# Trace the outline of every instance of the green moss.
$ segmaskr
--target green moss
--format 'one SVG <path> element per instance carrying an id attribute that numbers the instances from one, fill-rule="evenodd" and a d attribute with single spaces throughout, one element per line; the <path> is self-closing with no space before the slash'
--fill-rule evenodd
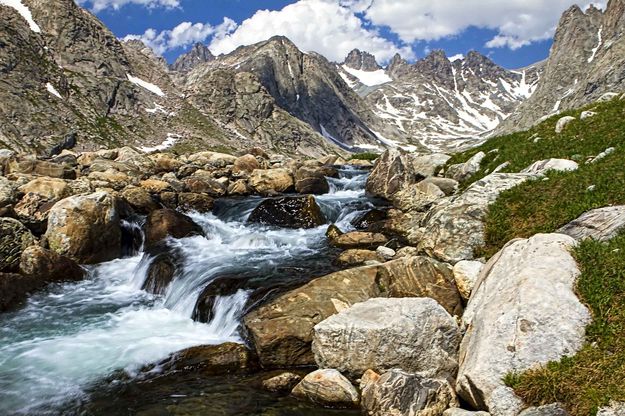
<path id="1" fill-rule="evenodd" d="M 352 160 L 366 160 L 373 161 L 377 159 L 380 155 L 376 153 L 366 152 L 365 153 L 361 153 L 352 155 L 350 158 Z"/>

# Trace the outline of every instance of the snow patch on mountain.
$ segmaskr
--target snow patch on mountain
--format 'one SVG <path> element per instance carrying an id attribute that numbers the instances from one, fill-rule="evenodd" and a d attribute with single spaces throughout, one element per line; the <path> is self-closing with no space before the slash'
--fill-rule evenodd
<path id="1" fill-rule="evenodd" d="M 393 81 L 388 74 L 382 69 L 374 71 L 366 71 L 353 69 L 346 65 L 343 65 L 341 68 L 346 72 L 358 79 L 361 83 L 367 86 L 375 86 L 387 83 Z"/>
<path id="2" fill-rule="evenodd" d="M 136 77 L 133 76 L 129 74 L 127 74 L 128 80 L 134 84 L 139 86 L 158 96 L 163 97 L 165 96 L 165 94 L 160 87 Z"/>
<path id="3" fill-rule="evenodd" d="M 37 23 L 33 19 L 32 14 L 29 8 L 23 4 L 22 4 L 21 0 L 0 0 L 0 4 L 6 5 L 6 6 L 14 8 L 27 22 L 31 30 L 36 33 L 41 33 L 41 30 Z"/>
<path id="4" fill-rule="evenodd" d="M 47 91 L 51 94 L 55 96 L 60 99 L 64 98 L 61 95 L 55 88 L 51 83 L 47 83 L 46 86 Z"/>

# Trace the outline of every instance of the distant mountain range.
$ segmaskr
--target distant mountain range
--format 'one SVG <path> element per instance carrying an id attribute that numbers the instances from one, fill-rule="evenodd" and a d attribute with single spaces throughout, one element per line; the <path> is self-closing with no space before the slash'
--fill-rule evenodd
<path id="1" fill-rule="evenodd" d="M 258 146 L 274 152 L 312 156 L 330 153 L 380 151 L 388 147 L 402 147 L 408 150 L 456 151 L 479 143 L 490 135 L 528 127 L 542 117 L 586 103 L 609 91 L 623 91 L 625 76 L 624 31 L 625 0 L 611 0 L 605 13 L 591 7 L 586 13 L 574 6 L 562 16 L 550 57 L 546 61 L 518 70 L 506 70 L 475 51 L 451 60 L 438 50 L 413 64 L 396 55 L 384 69 L 371 54 L 354 49 L 341 64 L 330 62 L 317 53 L 303 53 L 285 37 L 276 37 L 254 45 L 241 47 L 229 54 L 215 57 L 205 45 L 197 44 L 170 66 L 139 41 L 121 42 L 97 18 L 70 0 L 21 0 L 33 17 L 1 4 L 0 8 L 0 147 L 44 153 L 70 133 L 76 136 L 81 150 L 126 145 L 147 149 L 175 146 L 178 151 L 202 149 L 238 150 Z"/>

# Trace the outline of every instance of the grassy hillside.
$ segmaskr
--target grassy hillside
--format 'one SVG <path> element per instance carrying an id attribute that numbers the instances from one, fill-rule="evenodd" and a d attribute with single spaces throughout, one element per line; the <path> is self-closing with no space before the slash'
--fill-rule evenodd
<path id="1" fill-rule="evenodd" d="M 502 163 L 510 162 L 503 172 L 518 172 L 536 161 L 551 158 L 571 159 L 580 163 L 579 171 L 547 174 L 549 178 L 530 181 L 503 193 L 491 208 L 486 223 L 486 244 L 478 254 L 489 256 L 495 253 L 508 241 L 517 237 L 528 237 L 537 233 L 554 231 L 589 210 L 610 205 L 625 204 L 625 101 L 617 99 L 553 117 L 531 130 L 493 139 L 478 148 L 454 157 L 449 164 L 464 162 L 481 150 L 488 154 L 482 164 L 480 173 L 461 185 L 465 187 L 485 176 Z M 523 374 L 509 374 L 505 381 L 529 404 L 536 406 L 556 402 L 562 403 L 573 416 L 595 415 L 598 408 L 608 404 L 610 400 L 625 401 L 625 336 L 625 233 L 606 244 L 593 241 L 584 242 L 574 252 L 582 271 L 577 287 L 578 296 L 593 312 L 593 322 L 587 329 L 588 344 L 575 356 Z M 574 115 L 577 119 L 560 134 L 555 134 L 555 125 L 561 116 Z M 615 148 L 614 153 L 595 163 L 586 163 L 610 146 Z M 598 114 L 583 121 L 578 118 L 583 110 L 592 110 Z"/>

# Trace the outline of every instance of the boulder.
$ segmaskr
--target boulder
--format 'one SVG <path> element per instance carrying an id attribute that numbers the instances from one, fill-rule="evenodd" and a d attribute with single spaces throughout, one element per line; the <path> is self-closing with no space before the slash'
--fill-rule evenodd
<path id="1" fill-rule="evenodd" d="M 292 392 L 295 397 L 307 399 L 313 402 L 324 406 L 337 407 L 351 407 L 356 406 L 359 402 L 359 396 L 355 387 L 339 371 L 332 369 L 322 369 L 313 372 L 304 377 L 301 382 L 296 385 Z"/>
<path id="2" fill-rule="evenodd" d="M 389 299 L 377 298 L 353 305 L 352 307 L 328 318 L 315 326 L 312 347 L 316 362 L 320 368 L 334 368 L 354 378 L 361 377 L 368 368 L 380 373 L 395 368 L 416 373 L 432 378 L 454 379 L 458 368 L 457 356 L 461 335 L 456 321 L 435 300 L 428 298 L 417 298 Z"/>
<path id="3" fill-rule="evenodd" d="M 475 261 L 460 261 L 454 265 L 453 270 L 454 281 L 463 300 L 468 301 L 474 286 L 484 266 L 483 262 Z"/>
<path id="4" fill-rule="evenodd" d="M 437 186 L 441 190 L 448 196 L 454 194 L 458 191 L 459 185 L 458 181 L 449 178 L 437 177 L 428 177 L 421 182 L 426 183 L 430 183 Z"/>
<path id="5" fill-rule="evenodd" d="M 46 283 L 38 277 L 32 276 L 27 276 L 11 273 L 4 273 L 0 272 L 0 312 L 4 312 L 13 308 L 26 299 L 28 294 L 33 291 L 42 288 Z"/>
<path id="6" fill-rule="evenodd" d="M 512 372 L 519 372 L 575 354 L 584 344 L 586 325 L 592 320 L 589 311 L 575 296 L 575 282 L 580 272 L 570 251 L 575 245 L 575 239 L 561 234 L 540 234 L 528 239 L 513 240 L 509 243 L 485 265 L 475 286 L 463 318 L 466 332 L 461 344 L 460 355 L 460 365 L 456 387 L 458 394 L 471 406 L 477 409 L 488 410 L 495 415 L 517 415 L 523 404 L 503 382 L 504 376 Z"/>
<path id="7" fill-rule="evenodd" d="M 193 374 L 194 377 L 203 377 L 235 373 L 246 373 L 254 371 L 258 368 L 256 357 L 254 353 L 241 344 L 229 342 L 217 345 L 205 345 L 193 347 L 174 353 L 167 358 L 157 363 L 145 367 L 140 370 L 144 373 L 153 372 L 154 369 L 159 369 L 157 373 L 159 377 L 174 373 L 186 373 Z"/>
<path id="8" fill-rule="evenodd" d="M 169 183 L 161 180 L 153 179 L 149 179 L 139 182 L 140 187 L 144 189 L 150 193 L 157 194 L 164 192 L 172 191 L 173 189 Z"/>
<path id="9" fill-rule="evenodd" d="M 563 132 L 567 125 L 576 120 L 576 118 L 571 116 L 566 116 L 559 119 L 556 124 L 555 129 L 556 134 L 559 134 Z"/>
<path id="10" fill-rule="evenodd" d="M 283 392 L 290 391 L 300 382 L 302 378 L 298 375 L 290 372 L 285 372 L 278 375 L 262 381 L 263 388 L 269 391 L 274 392 Z"/>
<path id="11" fill-rule="evenodd" d="M 474 250 L 484 245 L 484 220 L 488 212 L 488 208 L 497 198 L 501 192 L 518 185 L 534 176 L 530 174 L 517 174 L 495 173 L 475 182 L 460 195 L 446 198 L 437 203 L 422 221 L 424 225 L 409 236 L 409 242 L 413 242 L 418 245 L 419 250 L 444 261 L 454 263 L 463 260 L 469 260 L 474 259 Z"/>
<path id="12" fill-rule="evenodd" d="M 162 209 L 151 212 L 147 218 L 145 224 L 145 244 L 147 249 L 167 237 L 178 239 L 194 236 L 205 236 L 203 229 L 188 216 L 171 209 Z"/>
<path id="13" fill-rule="evenodd" d="M 589 161 L 589 162 L 586 163 L 596 163 L 602 160 L 616 151 L 616 148 L 612 147 L 608 147 L 610 148 L 607 148 Z"/>
<path id="14" fill-rule="evenodd" d="M 193 154 L 188 157 L 188 161 L 199 166 L 206 166 L 216 168 L 221 168 L 225 167 L 229 165 L 233 165 L 238 157 L 227 154 L 208 151 Z"/>
<path id="15" fill-rule="evenodd" d="M 482 411 L 470 411 L 458 408 L 451 408 L 446 410 L 445 410 L 442 415 L 443 416 L 490 416 L 490 413 Z"/>
<path id="16" fill-rule="evenodd" d="M 187 192 L 178 194 L 178 208 L 183 211 L 192 211 L 196 212 L 203 213 L 211 212 L 214 205 L 214 199 L 208 195 L 197 193 L 185 193 Z"/>
<path id="17" fill-rule="evenodd" d="M 454 281 L 452 269 L 450 265 L 428 257 L 418 256 L 407 256 L 380 265 L 378 279 L 387 285 L 389 297 L 427 297 L 436 300 L 450 315 L 461 316 L 463 311 L 462 300 Z"/>
<path id="18" fill-rule="evenodd" d="M 148 156 L 150 160 L 154 163 L 154 169 L 155 173 L 176 172 L 184 164 L 178 160 L 170 154 L 160 153 L 156 153 Z"/>
<path id="19" fill-rule="evenodd" d="M 523 170 L 522 169 L 522 173 L 543 174 L 549 171 L 555 171 L 559 172 L 570 171 L 574 171 L 578 169 L 579 165 L 575 162 L 571 160 L 563 159 L 553 159 L 538 161 Z"/>
<path id="20" fill-rule="evenodd" d="M 625 403 L 612 401 L 609 406 L 603 407 L 598 410 L 597 416 L 625 416 Z"/>
<path id="21" fill-rule="evenodd" d="M 267 368 L 274 368 L 310 365 L 315 363 L 311 348 L 313 327 L 326 318 L 354 304 L 375 297 L 384 295 L 384 286 L 378 281 L 378 269 L 375 265 L 337 272 L 317 279 L 305 285 L 279 296 L 246 315 L 244 321 L 263 366 Z"/>
<path id="22" fill-rule="evenodd" d="M 375 249 L 379 246 L 387 244 L 389 240 L 383 234 L 377 233 L 355 231 L 353 232 L 344 233 L 335 238 L 330 239 L 330 244 L 334 246 L 345 250 L 348 249 Z"/>
<path id="23" fill-rule="evenodd" d="M 70 167 L 63 164 L 52 163 L 52 162 L 38 160 L 35 164 L 33 173 L 39 175 L 53 178 L 70 179 L 76 179 L 76 171 Z"/>
<path id="24" fill-rule="evenodd" d="M 448 407 L 458 406 L 453 389 L 447 381 L 431 379 L 418 374 L 413 374 L 397 369 L 393 369 L 378 377 L 371 377 L 370 381 L 362 386 L 362 392 L 361 405 L 366 414 L 372 416 L 430 416 L 441 415 Z"/>
<path id="25" fill-rule="evenodd" d="M 306 196 L 273 198 L 264 200 L 253 210 L 248 219 L 248 222 L 266 225 L 272 225 L 287 228 L 314 228 L 326 224 L 326 220 L 318 204 L 313 196 L 309 195 Z"/>
<path id="26" fill-rule="evenodd" d="M 184 183 L 189 191 L 193 193 L 204 193 L 214 197 L 220 197 L 225 195 L 227 191 L 227 184 L 209 176 L 208 174 L 203 172 L 197 172 L 190 176 L 184 179 Z"/>
<path id="27" fill-rule="evenodd" d="M 15 205 L 14 212 L 18 219 L 28 228 L 37 235 L 43 234 L 46 230 L 49 211 L 58 200 L 50 200 L 40 195 L 33 193 L 28 193 Z"/>
<path id="28" fill-rule="evenodd" d="M 388 247 L 384 246 L 379 246 L 376 250 L 376 254 L 377 254 L 383 259 L 386 261 L 393 259 L 396 254 L 396 251 Z"/>
<path id="29" fill-rule="evenodd" d="M 146 256 L 151 258 L 146 274 L 146 278 L 141 289 L 149 293 L 159 295 L 164 295 L 175 276 L 178 262 L 176 254 L 171 251 L 166 245 L 158 244 L 149 248 Z"/>
<path id="30" fill-rule="evenodd" d="M 546 405 L 538 407 L 533 407 L 523 410 L 518 416 L 569 416 L 568 412 L 558 403 L 554 403 L 552 404 Z"/>
<path id="31" fill-rule="evenodd" d="M 426 211 L 437 201 L 445 197 L 447 195 L 437 186 L 430 182 L 421 181 L 417 184 L 406 187 L 394 194 L 391 198 L 395 208 L 405 211 Z"/>
<path id="32" fill-rule="evenodd" d="M 575 220 L 560 228 L 557 232 L 563 234 L 569 235 L 579 241 L 586 239 L 592 239 L 600 241 L 607 241 L 616 236 L 619 232 L 625 228 L 625 206 L 615 206 L 596 209 L 585 213 Z"/>
<path id="33" fill-rule="evenodd" d="M 251 190 L 246 179 L 240 179 L 229 183 L 227 194 L 231 196 L 240 196 L 249 195 L 251 192 Z"/>
<path id="34" fill-rule="evenodd" d="M 92 194 L 73 196 L 59 201 L 50 209 L 48 217 L 48 227 L 45 235 L 51 250 L 68 257 L 79 263 L 92 264 L 117 259 L 121 254 L 121 230 L 117 199 L 112 195 L 106 192 L 97 192 Z"/>
<path id="35" fill-rule="evenodd" d="M 252 173 L 254 170 L 262 168 L 260 164 L 254 155 L 248 154 L 238 158 L 234 161 L 234 165 L 232 170 L 234 174 L 247 173 L 247 174 Z"/>
<path id="36" fill-rule="evenodd" d="M 253 171 L 249 179 L 249 184 L 253 190 L 262 195 L 273 195 L 279 193 L 283 193 L 293 189 L 294 183 L 293 177 L 288 169 L 282 168 L 270 169 L 264 170 L 258 169 Z"/>
<path id="37" fill-rule="evenodd" d="M 608 102 L 612 100 L 618 96 L 620 94 L 612 92 L 607 92 L 600 96 L 600 97 L 595 101 L 599 103 Z"/>
<path id="38" fill-rule="evenodd" d="M 336 261 L 337 264 L 344 267 L 352 267 L 361 265 L 369 261 L 377 261 L 382 262 L 384 259 L 379 256 L 375 251 L 358 249 L 350 249 L 345 251 L 340 254 Z"/>
<path id="39" fill-rule="evenodd" d="M 583 111 L 580 116 L 580 120 L 585 120 L 589 118 L 593 117 L 598 113 L 596 113 L 592 111 Z"/>
<path id="40" fill-rule="evenodd" d="M 72 191 L 67 181 L 61 179 L 49 178 L 45 178 L 37 178 L 18 188 L 21 193 L 25 194 L 29 194 L 29 193 L 38 195 L 48 200 L 59 200 L 67 197 L 71 195 Z"/>
<path id="41" fill-rule="evenodd" d="M 16 197 L 16 191 L 14 183 L 2 176 L 0 176 L 0 208 L 3 208 L 12 204 L 15 203 Z"/>
<path id="42" fill-rule="evenodd" d="M 152 196 L 146 189 L 137 187 L 130 187 L 123 190 L 121 194 L 122 198 L 131 206 L 136 213 L 146 215 L 160 208 L 160 206 Z"/>
<path id="43" fill-rule="evenodd" d="M 480 151 L 473 156 L 467 161 L 463 163 L 449 166 L 445 174 L 446 177 L 454 180 L 458 182 L 462 182 L 468 180 L 480 170 L 481 163 L 486 156 L 485 153 Z"/>
<path id="44" fill-rule="evenodd" d="M 20 273 L 24 275 L 36 277 L 46 283 L 52 282 L 73 281 L 79 281 L 86 275 L 85 270 L 80 267 L 76 262 L 66 257 L 49 250 L 43 248 L 37 245 L 33 245 L 25 249 L 22 253 L 20 259 Z"/>
<path id="45" fill-rule="evenodd" d="M 307 167 L 308 166 L 302 166 L 296 171 L 295 178 L 295 189 L 298 193 L 307 194 L 325 194 L 329 192 L 330 188 L 323 169 Z"/>
<path id="46" fill-rule="evenodd" d="M 0 272 L 16 272 L 19 270 L 20 258 L 23 251 L 28 247 L 35 244 L 35 238 L 31 233 L 22 223 L 15 219 L 4 217 L 0 217 Z"/>

